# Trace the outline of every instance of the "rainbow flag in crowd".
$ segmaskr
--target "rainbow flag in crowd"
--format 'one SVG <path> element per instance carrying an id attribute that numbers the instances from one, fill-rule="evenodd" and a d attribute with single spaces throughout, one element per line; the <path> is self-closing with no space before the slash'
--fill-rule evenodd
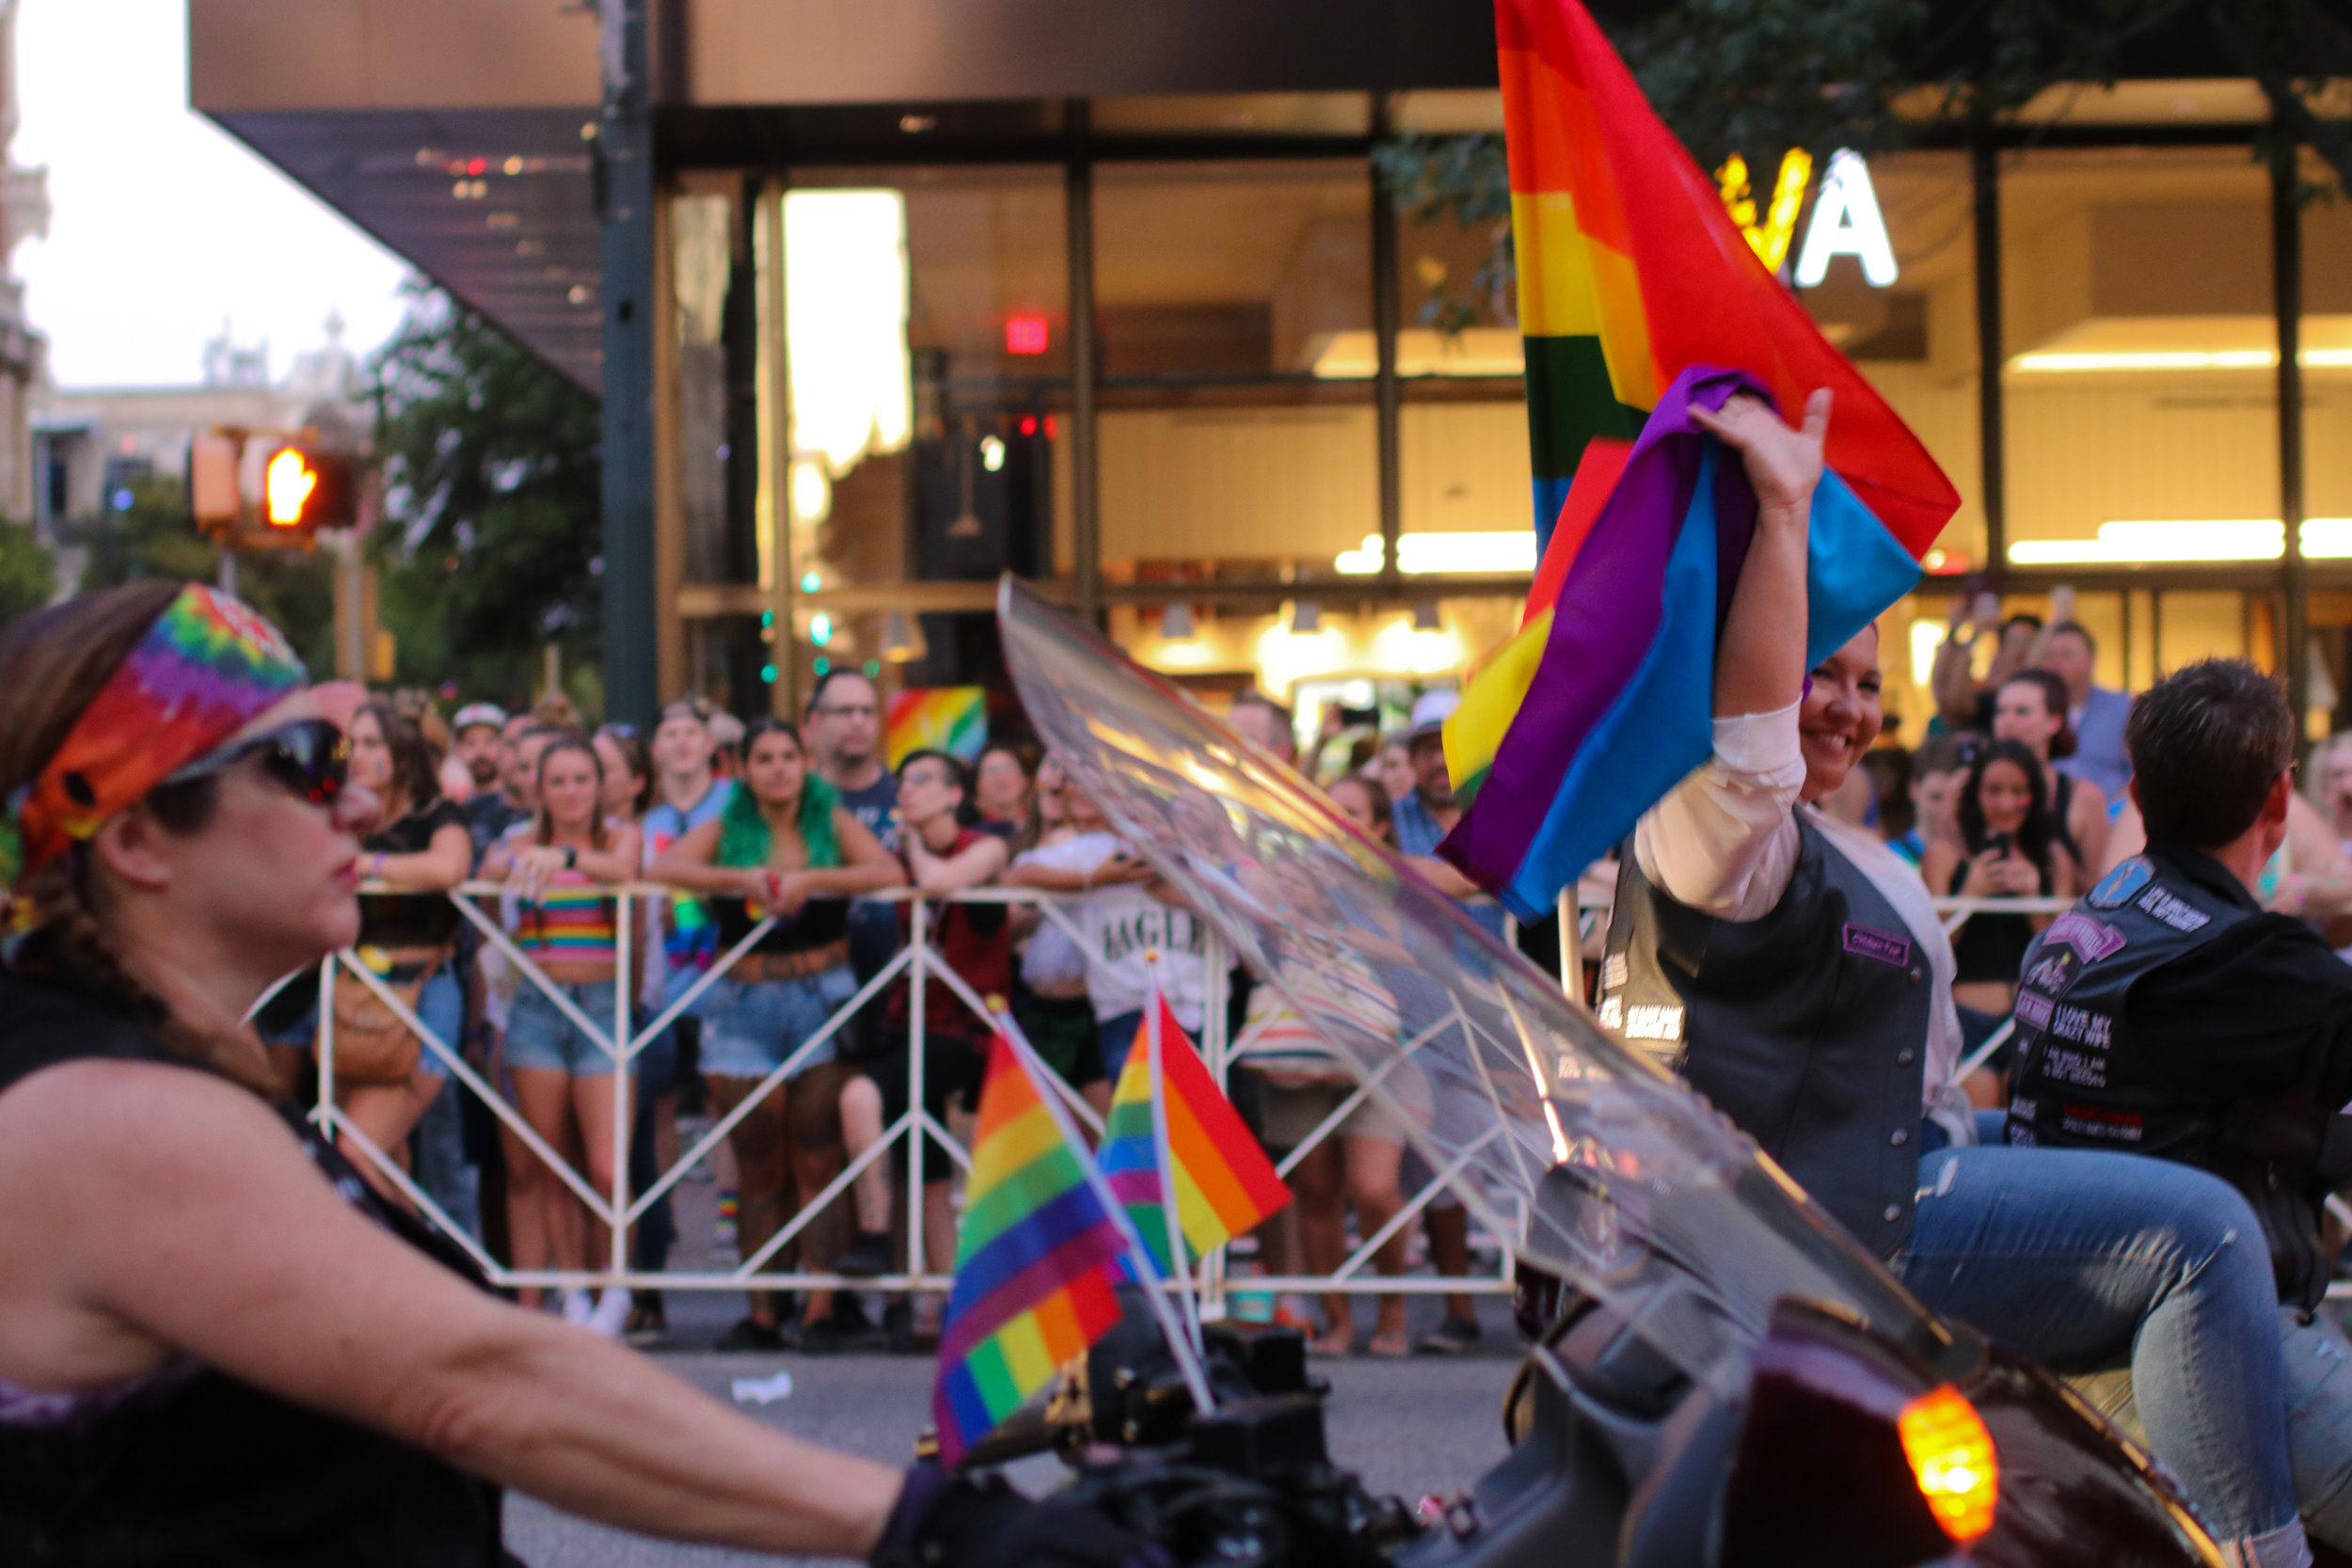
<path id="1" fill-rule="evenodd" d="M 1226 1100 L 1161 994 L 1156 996 L 1162 1063 L 1158 1102 L 1165 1110 L 1168 1162 L 1179 1227 L 1190 1251 L 1199 1256 L 1247 1231 L 1287 1204 L 1292 1196 L 1231 1103 Z M 1158 1148 L 1157 1114 L 1148 1050 L 1132 1049 L 1118 1082 L 1097 1164 L 1165 1278 L 1187 1265 L 1171 1259 Z"/>
<path id="2" fill-rule="evenodd" d="M 1924 448 L 1764 266 L 1723 206 L 1718 189 L 1661 122 L 1578 0 L 1496 0 L 1541 563 L 1521 632 L 1473 679 L 1445 734 L 1449 771 L 1467 812 L 1440 851 L 1524 918 L 1533 918 L 1709 752 L 1714 641 L 1753 529 L 1755 501 L 1738 460 L 1687 420 L 1690 401 L 1718 406 L 1736 388 L 1766 393 L 1792 419 L 1816 388 L 1834 390 L 1825 477 L 1813 503 L 1808 657 L 1832 652 L 1908 591 L 1959 497 Z"/>
<path id="3" fill-rule="evenodd" d="M 1120 1314 L 1108 1265 L 1125 1250 L 1117 1219 L 1090 1183 L 1082 1155 L 1071 1147 L 1009 1041 L 1000 1034 L 992 1042 L 979 1109 L 952 1291 L 942 1331 L 933 1408 L 943 1463 L 953 1466 L 977 1441 L 1044 1386 L 1063 1362 L 1081 1353 L 1118 1322 Z"/>
<path id="4" fill-rule="evenodd" d="M 895 771 L 909 752 L 920 749 L 943 751 L 968 764 L 977 764 L 988 738 L 986 689 L 980 687 L 903 688 L 887 698 L 884 719 L 884 749 L 886 765 Z"/>

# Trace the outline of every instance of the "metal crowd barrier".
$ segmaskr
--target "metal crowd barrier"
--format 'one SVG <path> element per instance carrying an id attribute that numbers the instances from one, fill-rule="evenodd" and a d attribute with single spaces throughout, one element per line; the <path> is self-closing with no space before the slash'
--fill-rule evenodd
<path id="1" fill-rule="evenodd" d="M 902 889 L 860 896 L 911 903 L 908 939 L 887 963 L 640 1194 L 630 1191 L 629 1156 L 636 1057 L 754 949 L 776 923 L 764 918 L 675 1000 L 636 1027 L 635 952 L 644 905 L 675 896 L 667 885 L 639 882 L 606 888 L 615 904 L 615 1004 L 610 1021 L 593 1019 L 557 987 L 477 900 L 504 898 L 506 883 L 476 880 L 450 891 L 451 901 L 494 952 L 613 1061 L 612 1183 L 602 1193 L 541 1136 L 453 1043 L 440 1037 L 350 948 L 322 962 L 317 1033 L 319 1094 L 311 1115 L 468 1252 L 496 1286 L 725 1291 L 835 1289 L 945 1291 L 952 1260 L 925 1259 L 922 1206 L 928 1131 L 962 1174 L 972 1167 L 968 1148 L 924 1107 L 925 1052 L 909 1050 L 907 1110 L 823 1188 L 804 1201 L 776 1234 L 731 1269 L 642 1272 L 629 1265 L 631 1234 L 652 1205 L 679 1182 L 807 1060 L 902 976 L 909 982 L 909 1038 L 924 1038 L 931 978 L 942 981 L 961 1006 L 986 1020 L 985 1001 L 936 956 L 930 937 L 936 906 L 955 904 L 1034 905 L 1094 958 L 1079 927 L 1061 906 L 1075 897 L 1023 889 L 979 888 L 940 897 Z M 356 982 L 389 1009 L 445 1069 L 448 1085 L 474 1095 L 611 1234 L 611 1255 L 602 1268 L 519 1270 L 501 1263 L 353 1122 L 334 1098 L 334 991 Z M 1500 1268 L 1485 1275 L 1384 1276 L 1365 1270 L 1382 1245 L 1432 1204 L 1470 1159 L 1467 1152 L 1438 1171 L 1330 1275 L 1232 1278 L 1226 1247 L 1200 1259 L 1194 1282 L 1204 1316 L 1223 1318 L 1234 1291 L 1293 1293 L 1508 1293 L 1514 1277 L 1510 1238 L 1501 1238 Z M 857 1177 L 903 1143 L 907 1269 L 870 1279 L 765 1267 L 828 1206 L 845 1197 Z M 1200 1049 L 1222 1085 L 1251 1038 L 1228 1039 L 1229 956 L 1222 939 L 1203 922 L 1207 982 Z M 1374 1089 L 1361 1083 L 1281 1164 L 1284 1174 L 1327 1138 Z M 1102 1120 L 1073 1086 L 1054 1075 L 1050 1085 L 1090 1134 L 1102 1132 Z M 1406 1044 L 1408 1054 L 1451 1025 L 1449 1022 Z M 403 891 L 367 882 L 361 894 Z"/>

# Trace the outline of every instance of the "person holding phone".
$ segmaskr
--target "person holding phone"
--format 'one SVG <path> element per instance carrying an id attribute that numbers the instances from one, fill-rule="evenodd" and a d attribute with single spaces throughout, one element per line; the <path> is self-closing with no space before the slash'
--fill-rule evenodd
<path id="1" fill-rule="evenodd" d="M 1954 810 L 1962 843 L 1931 842 L 1923 856 L 1920 874 L 1930 888 L 1974 898 L 2075 896 L 2085 884 L 2081 868 L 2058 837 L 2044 772 L 2031 749 L 2018 740 L 1995 740 L 1978 748 Z M 1979 913 L 1971 915 L 1953 939 L 1957 968 L 1952 992 L 1957 1005 L 1998 1017 L 2010 1010 L 2026 949 L 2050 918 L 2047 914 Z"/>
<path id="2" fill-rule="evenodd" d="M 1991 732 L 1994 695 L 2010 675 L 2031 665 L 2045 627 L 2042 618 L 2023 612 L 1999 621 L 1996 646 L 1982 684 L 1974 678 L 1974 656 L 1979 640 L 1999 616 L 1999 595 L 1980 591 L 1972 600 L 1965 597 L 1955 599 L 1946 638 L 1937 648 L 1931 667 L 1930 685 L 1938 704 L 1939 715 L 1948 731 Z"/>

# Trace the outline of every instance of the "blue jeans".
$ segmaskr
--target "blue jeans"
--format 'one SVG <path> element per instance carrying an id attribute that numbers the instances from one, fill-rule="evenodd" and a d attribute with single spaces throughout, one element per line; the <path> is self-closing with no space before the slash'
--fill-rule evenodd
<path id="1" fill-rule="evenodd" d="M 1137 1040 L 1144 1014 L 1138 1009 L 1100 1021 L 1097 1026 L 1100 1059 L 1107 1080 L 1116 1086 L 1129 1053 Z"/>
<path id="2" fill-rule="evenodd" d="M 1892 1266 L 1927 1306 L 2043 1363 L 2086 1365 L 2129 1354 L 2137 1406 L 2154 1453 L 2176 1477 L 2209 1526 L 2225 1543 L 2261 1537 L 2296 1524 L 2296 1502 L 2288 1449 L 2275 1286 L 2263 1231 L 2241 1195 L 2215 1176 L 2169 1162 L 2103 1152 L 1995 1147 L 1932 1151 L 1920 1161 L 1917 1212 L 1910 1244 Z"/>
<path id="3" fill-rule="evenodd" d="M 2315 1312 L 2308 1323 L 2299 1308 L 2280 1307 L 2288 1440 L 2296 1497 L 2312 1535 L 2341 1551 L 2352 1550 L 2352 1340 L 2326 1310 Z"/>
<path id="4" fill-rule="evenodd" d="M 419 1185 L 469 1235 L 480 1237 L 480 1172 L 465 1153 L 462 1096 L 471 1091 L 448 1085 L 450 1067 L 429 1047 L 421 1048 L 420 1061 L 423 1069 L 443 1081 L 443 1087 L 431 1100 L 414 1130 L 413 1173 Z M 453 1052 L 460 1048 L 464 1016 L 463 995 L 454 975 L 445 964 L 421 989 L 416 1009 L 420 1020 Z"/>
<path id="5" fill-rule="evenodd" d="M 706 1075 L 758 1079 L 774 1070 L 855 994 L 858 986 L 850 967 L 846 964 L 797 979 L 739 981 L 727 976 L 713 981 L 694 1006 L 702 1021 L 701 1069 Z M 839 1032 L 801 1061 L 794 1074 L 836 1057 L 840 1041 Z"/>

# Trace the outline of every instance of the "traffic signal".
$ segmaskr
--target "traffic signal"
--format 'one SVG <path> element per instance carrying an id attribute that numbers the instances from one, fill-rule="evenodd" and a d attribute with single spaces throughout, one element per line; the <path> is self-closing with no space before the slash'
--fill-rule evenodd
<path id="1" fill-rule="evenodd" d="M 279 448 L 264 463 L 259 519 L 267 534 L 283 540 L 308 540 L 319 531 L 349 528 L 356 522 L 358 494 L 353 462 L 349 457 L 295 442 Z"/>

